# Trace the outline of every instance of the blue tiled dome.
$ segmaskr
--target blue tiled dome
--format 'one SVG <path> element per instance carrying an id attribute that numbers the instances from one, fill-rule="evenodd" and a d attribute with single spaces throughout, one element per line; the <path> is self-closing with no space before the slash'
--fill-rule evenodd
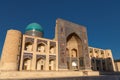
<path id="1" fill-rule="evenodd" d="M 43 32 L 43 30 L 42 26 L 37 23 L 32 23 L 28 25 L 25 30 L 27 31 L 34 30 L 38 31 Z"/>

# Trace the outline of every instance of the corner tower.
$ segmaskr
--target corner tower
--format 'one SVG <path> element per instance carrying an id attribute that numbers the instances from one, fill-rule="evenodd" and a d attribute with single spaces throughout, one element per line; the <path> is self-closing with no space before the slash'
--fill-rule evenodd
<path id="1" fill-rule="evenodd" d="M 7 33 L 4 45 L 1 58 L 1 69 L 4 70 L 13 70 L 17 71 L 18 69 L 19 61 L 20 51 L 21 45 L 21 41 L 22 35 L 20 31 L 16 30 L 8 30 Z"/>
<path id="2" fill-rule="evenodd" d="M 37 23 L 33 23 L 29 24 L 26 28 L 26 30 L 25 34 L 28 35 L 33 36 L 42 37 L 43 35 L 43 30 L 42 26 Z"/>

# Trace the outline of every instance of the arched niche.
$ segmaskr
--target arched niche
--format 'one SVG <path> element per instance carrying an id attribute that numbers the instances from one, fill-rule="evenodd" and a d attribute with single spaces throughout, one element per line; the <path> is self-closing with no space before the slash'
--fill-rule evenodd
<path id="1" fill-rule="evenodd" d="M 40 58 L 40 59 L 37 60 L 36 65 L 36 69 L 39 70 L 45 70 L 45 59 Z"/>
<path id="2" fill-rule="evenodd" d="M 72 49 L 71 52 L 71 57 L 76 58 L 77 58 L 77 49 Z"/>
<path id="3" fill-rule="evenodd" d="M 54 59 L 50 59 L 49 62 L 49 70 L 55 70 L 56 68 L 56 60 Z"/>
<path id="4" fill-rule="evenodd" d="M 72 57 L 72 52 L 74 54 L 75 52 L 75 55 L 73 56 L 80 57 L 82 56 L 82 41 L 79 36 L 75 33 L 71 33 L 67 38 L 66 43 L 67 50 L 69 50 L 69 56 Z"/>
<path id="5" fill-rule="evenodd" d="M 37 51 L 43 53 L 46 51 L 46 44 L 44 43 L 39 43 L 37 46 Z"/>
<path id="6" fill-rule="evenodd" d="M 55 46 L 50 46 L 50 54 L 55 54 L 56 53 L 55 50 Z"/>
<path id="7" fill-rule="evenodd" d="M 25 50 L 28 51 L 33 51 L 33 43 L 31 42 L 26 42 L 25 45 Z"/>
<path id="8" fill-rule="evenodd" d="M 30 70 L 31 66 L 31 59 L 27 58 L 23 60 L 23 70 Z"/>

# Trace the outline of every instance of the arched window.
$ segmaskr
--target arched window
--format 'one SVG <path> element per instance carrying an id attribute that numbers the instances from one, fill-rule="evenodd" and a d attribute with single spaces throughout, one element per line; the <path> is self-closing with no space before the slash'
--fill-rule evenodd
<path id="1" fill-rule="evenodd" d="M 37 51 L 40 52 L 45 52 L 45 44 L 41 43 L 37 45 Z"/>
<path id="2" fill-rule="evenodd" d="M 23 65 L 23 70 L 30 70 L 31 66 L 31 59 L 26 58 L 25 60 L 24 58 Z"/>
<path id="3" fill-rule="evenodd" d="M 30 51 L 34 50 L 33 49 L 33 46 L 31 42 L 26 42 L 25 45 L 25 50 Z"/>

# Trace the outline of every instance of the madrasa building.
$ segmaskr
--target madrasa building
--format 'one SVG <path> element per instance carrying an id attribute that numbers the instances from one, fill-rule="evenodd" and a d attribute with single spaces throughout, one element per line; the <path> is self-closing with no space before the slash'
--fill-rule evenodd
<path id="1" fill-rule="evenodd" d="M 109 49 L 104 50 L 99 48 L 89 47 L 88 44 L 87 30 L 86 29 L 84 26 L 80 25 L 61 19 L 57 19 L 56 21 L 55 34 L 55 38 L 53 39 L 49 39 L 43 38 L 44 32 L 42 26 L 37 23 L 32 23 L 27 26 L 25 30 L 25 34 L 22 34 L 20 31 L 16 30 L 12 30 L 12 29 L 7 31 L 6 37 L 2 53 L 1 57 L 0 70 L 3 71 L 38 71 L 36 72 L 43 71 L 77 71 L 75 72 L 84 71 L 97 71 L 95 72 L 104 71 L 115 71 L 115 68 L 111 50 Z M 82 72 L 86 74 L 88 73 Z"/>

